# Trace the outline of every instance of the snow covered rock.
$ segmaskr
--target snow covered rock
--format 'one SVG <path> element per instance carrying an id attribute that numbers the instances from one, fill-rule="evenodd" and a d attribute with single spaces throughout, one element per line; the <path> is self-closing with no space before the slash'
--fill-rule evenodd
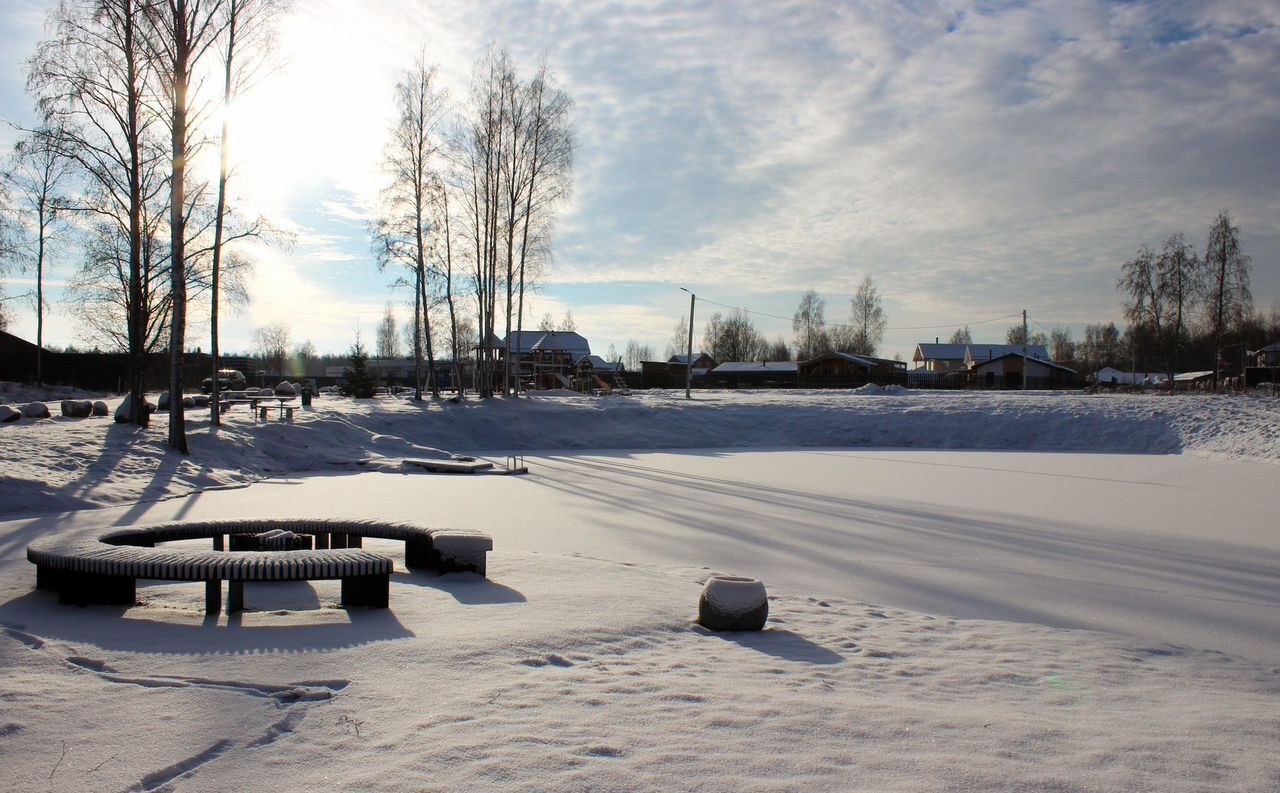
<path id="1" fill-rule="evenodd" d="M 109 415 L 109 408 L 105 401 L 98 400 L 98 401 L 93 402 L 92 409 L 92 416 L 105 416 Z"/>
<path id="2" fill-rule="evenodd" d="M 168 410 L 170 397 L 168 392 L 162 392 L 159 396 L 157 402 L 158 411 L 159 410 L 163 411 Z"/>
<path id="3" fill-rule="evenodd" d="M 293 396 L 297 395 L 298 391 L 297 387 L 293 384 L 287 381 L 283 381 L 276 386 L 273 393 L 277 396 Z"/>
<path id="4" fill-rule="evenodd" d="M 117 408 L 114 415 L 114 420 L 118 423 L 126 423 L 130 421 L 131 405 L 132 400 L 131 395 L 126 397 Z M 152 403 L 144 402 L 147 412 L 155 412 L 156 406 Z"/>
<path id="5" fill-rule="evenodd" d="M 194 398 L 189 396 L 185 396 L 187 397 L 183 397 L 182 402 L 184 408 L 192 408 L 196 407 L 196 402 Z"/>
<path id="6" fill-rule="evenodd" d="M 51 414 L 47 405 L 42 402 L 31 402 L 22 408 L 22 416 L 29 418 L 50 418 Z"/>
<path id="7" fill-rule="evenodd" d="M 707 581 L 699 601 L 699 623 L 712 631 L 757 631 L 762 629 L 768 617 L 767 591 L 761 581 L 751 578 L 716 575 Z"/>
<path id="8" fill-rule="evenodd" d="M 21 413 L 13 407 L 6 405 L 0 405 L 0 423 L 9 423 L 18 421 L 21 417 Z"/>
<path id="9" fill-rule="evenodd" d="M 83 418 L 89 417 L 93 412 L 93 402 L 86 400 L 62 400 L 60 405 L 61 413 L 64 417 Z"/>

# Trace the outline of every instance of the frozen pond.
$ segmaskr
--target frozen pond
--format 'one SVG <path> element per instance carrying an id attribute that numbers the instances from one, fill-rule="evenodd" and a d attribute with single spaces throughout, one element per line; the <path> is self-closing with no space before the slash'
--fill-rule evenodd
<path id="1" fill-rule="evenodd" d="M 844 597 L 934 614 L 1093 629 L 1280 663 L 1280 524 L 1273 501 L 1278 469 L 1270 464 L 1214 461 L 1185 456 L 845 450 L 542 453 L 526 456 L 532 475 L 515 477 L 386 474 L 323 475 L 271 480 L 244 489 L 212 491 L 168 501 L 10 522 L 10 541 L 57 527 L 238 516 L 363 516 L 479 528 L 495 537 L 495 556 L 507 551 L 573 554 L 625 562 L 699 566 L 763 578 L 769 586 L 816 597 Z"/>

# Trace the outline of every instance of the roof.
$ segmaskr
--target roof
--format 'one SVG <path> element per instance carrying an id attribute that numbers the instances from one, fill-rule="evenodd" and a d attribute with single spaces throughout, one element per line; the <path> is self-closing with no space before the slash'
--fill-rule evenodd
<path id="1" fill-rule="evenodd" d="M 1094 374 L 1098 383 L 1110 383 L 1113 379 L 1117 385 L 1125 385 L 1140 384 L 1144 382 L 1162 382 L 1167 380 L 1167 373 L 1149 372 L 1132 372 L 1116 369 L 1112 367 L 1105 367 Z"/>
<path id="2" fill-rule="evenodd" d="M 601 371 L 609 371 L 614 372 L 623 370 L 624 367 L 622 362 L 609 362 L 597 355 L 586 355 L 575 361 L 575 366 L 582 367 L 584 363 L 594 370 Z"/>
<path id="3" fill-rule="evenodd" d="M 1012 354 L 1023 355 L 1024 344 L 972 344 L 967 346 L 965 358 L 968 361 L 978 362 L 1000 358 Z M 1025 346 L 1026 357 L 1044 361 L 1051 361 L 1045 345 L 1029 344 Z"/>
<path id="4" fill-rule="evenodd" d="M 1196 371 L 1192 372 L 1176 373 L 1174 377 L 1175 382 L 1182 382 L 1193 381 L 1204 378 L 1213 377 L 1214 371 Z"/>
<path id="5" fill-rule="evenodd" d="M 509 335 L 513 353 L 520 355 L 539 350 L 548 351 L 562 351 L 571 353 L 575 360 L 590 353 L 589 343 L 584 337 L 574 332 L 562 331 L 514 331 Z M 505 349 L 506 342 L 491 333 L 488 344 L 494 349 Z"/>
<path id="6" fill-rule="evenodd" d="M 988 359 L 981 360 L 974 363 L 974 367 L 975 371 L 988 364 L 993 362 L 1010 358 L 1022 358 L 1021 345 L 1018 345 L 1018 352 L 1009 352 L 999 356 Z M 1058 364 L 1046 359 L 1036 358 L 1030 355 L 1030 347 L 1028 347 L 1028 359 L 1039 365 L 1065 372 L 1075 374 L 1076 370 Z"/>
<path id="7" fill-rule="evenodd" d="M 905 368 L 905 362 L 864 355 L 840 352 L 831 352 L 803 362 L 807 365 L 815 362 L 834 358 L 849 361 L 868 369 L 878 366 L 891 366 L 899 368 Z"/>
<path id="8" fill-rule="evenodd" d="M 667 362 L 670 363 L 674 363 L 682 365 L 687 364 L 689 356 L 684 354 L 678 354 L 670 357 Z M 693 359 L 695 362 L 704 357 L 711 358 L 706 352 L 698 352 L 694 354 Z"/>
<path id="9" fill-rule="evenodd" d="M 968 345 L 962 344 L 921 343 L 916 346 L 916 353 L 921 359 L 930 360 L 963 360 L 965 356 L 965 350 Z"/>
<path id="10" fill-rule="evenodd" d="M 712 374 L 743 373 L 763 373 L 794 374 L 798 373 L 798 363 L 793 361 L 763 362 L 750 361 L 746 362 L 726 362 L 717 366 L 712 370 Z"/>
<path id="11" fill-rule="evenodd" d="M 1256 355 L 1259 353 L 1276 352 L 1280 352 L 1280 340 L 1257 350 L 1249 354 Z"/>

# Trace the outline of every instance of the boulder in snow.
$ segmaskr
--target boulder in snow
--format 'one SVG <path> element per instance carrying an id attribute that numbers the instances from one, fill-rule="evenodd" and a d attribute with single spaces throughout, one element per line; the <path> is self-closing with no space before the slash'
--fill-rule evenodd
<path id="1" fill-rule="evenodd" d="M 109 415 L 109 408 L 106 402 L 99 400 L 92 403 L 92 416 L 105 416 Z"/>
<path id="2" fill-rule="evenodd" d="M 298 392 L 297 386 L 287 381 L 283 381 L 276 386 L 274 390 L 276 396 L 296 396 Z"/>
<path id="3" fill-rule="evenodd" d="M 168 410 L 170 397 L 168 392 L 162 392 L 159 396 L 157 402 L 157 409 L 163 411 Z"/>
<path id="4" fill-rule="evenodd" d="M 182 398 L 182 403 L 184 408 L 192 408 L 196 407 L 196 403 L 194 397 L 187 396 Z"/>
<path id="5" fill-rule="evenodd" d="M 21 417 L 21 412 L 8 405 L 0 405 L 0 423 L 10 423 L 18 421 Z"/>
<path id="6" fill-rule="evenodd" d="M 270 397 L 276 395 L 273 389 L 265 387 L 258 389 L 258 395 L 264 397 Z"/>
<path id="7" fill-rule="evenodd" d="M 130 421 L 131 405 L 131 396 L 126 396 L 125 398 L 117 408 L 114 415 L 114 420 L 118 423 L 126 423 Z M 149 412 L 155 412 L 156 408 L 155 403 L 145 402 L 145 409 Z"/>
<path id="8" fill-rule="evenodd" d="M 707 581 L 699 601 L 699 623 L 712 631 L 757 631 L 762 629 L 768 617 L 767 591 L 761 581 L 751 578 L 716 575 Z"/>
<path id="9" fill-rule="evenodd" d="M 33 402 L 26 405 L 22 410 L 22 416 L 29 418 L 35 418 L 39 419 L 46 418 L 50 418 L 51 414 L 47 405 L 42 402 Z"/>
<path id="10" fill-rule="evenodd" d="M 93 403 L 87 400 L 62 400 L 60 406 L 62 415 L 66 417 L 81 418 L 89 417 L 93 411 Z"/>

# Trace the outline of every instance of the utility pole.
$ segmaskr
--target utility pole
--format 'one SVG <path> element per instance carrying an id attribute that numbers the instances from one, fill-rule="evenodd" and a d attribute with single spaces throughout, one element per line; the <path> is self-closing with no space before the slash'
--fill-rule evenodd
<path id="1" fill-rule="evenodd" d="M 1022 311 L 1023 329 L 1022 368 L 1022 390 L 1026 390 L 1027 386 L 1027 357 L 1028 329 L 1027 313 L 1025 309 Z"/>
<path id="2" fill-rule="evenodd" d="M 690 307 L 690 313 L 688 329 L 687 353 L 686 368 L 686 399 L 691 399 L 692 355 L 693 332 L 696 295 L 683 287 L 679 287 L 684 291 L 688 292 L 691 296 Z"/>

